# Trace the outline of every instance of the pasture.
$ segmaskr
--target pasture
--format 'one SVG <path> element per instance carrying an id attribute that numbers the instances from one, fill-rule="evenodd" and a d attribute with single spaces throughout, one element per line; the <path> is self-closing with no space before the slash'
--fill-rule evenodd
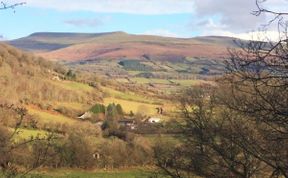
<path id="1" fill-rule="evenodd" d="M 37 108 L 32 106 L 29 106 L 25 108 L 29 111 L 27 112 L 32 115 L 37 117 L 38 118 L 40 122 L 45 123 L 51 123 L 68 124 L 74 124 L 78 122 L 76 119 L 73 119 L 62 115 L 55 112 L 49 111 L 47 111 L 41 110 Z"/>

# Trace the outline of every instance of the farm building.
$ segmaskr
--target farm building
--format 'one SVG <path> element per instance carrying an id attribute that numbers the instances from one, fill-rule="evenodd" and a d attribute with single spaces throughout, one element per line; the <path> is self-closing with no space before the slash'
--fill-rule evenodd
<path id="1" fill-rule="evenodd" d="M 78 119 L 82 119 L 83 120 L 92 118 L 93 114 L 92 112 L 85 112 L 85 113 L 78 117 Z"/>
<path id="2" fill-rule="evenodd" d="M 152 117 L 148 119 L 148 122 L 151 123 L 158 123 L 162 120 L 161 119 L 156 117 Z"/>
<path id="3" fill-rule="evenodd" d="M 123 120 L 119 120 L 118 122 L 120 126 L 128 127 L 128 128 L 132 129 L 132 130 L 136 128 L 135 121 L 131 119 L 121 119 Z"/>

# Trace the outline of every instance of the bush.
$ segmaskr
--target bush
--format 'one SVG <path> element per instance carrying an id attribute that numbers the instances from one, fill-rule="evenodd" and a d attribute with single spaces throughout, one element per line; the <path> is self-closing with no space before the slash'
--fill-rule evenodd
<path id="1" fill-rule="evenodd" d="M 135 138 L 129 143 L 122 141 L 124 140 L 115 139 L 103 142 L 103 143 L 99 145 L 98 150 L 97 150 L 100 156 L 99 160 L 97 162 L 97 166 L 100 168 L 120 168 L 132 166 L 136 166 L 151 165 L 153 161 L 153 152 L 149 144 L 145 139 L 141 138 Z"/>

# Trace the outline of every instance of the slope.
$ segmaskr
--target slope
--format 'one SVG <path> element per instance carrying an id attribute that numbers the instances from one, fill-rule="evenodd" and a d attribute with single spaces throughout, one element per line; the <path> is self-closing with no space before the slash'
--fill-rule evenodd
<path id="1" fill-rule="evenodd" d="M 223 37 L 201 37 L 186 39 L 144 35 L 133 35 L 122 32 L 112 32 L 108 33 L 97 33 L 93 34 L 77 33 L 35 33 L 27 37 L 8 42 L 12 45 L 26 50 L 39 52 L 40 55 L 48 58 L 48 59 L 73 61 L 77 60 L 98 59 L 114 59 L 127 58 L 140 59 L 144 56 L 149 56 L 149 58 L 157 60 L 175 60 L 187 57 L 220 58 L 225 57 L 227 47 L 231 47 L 235 46 L 234 42 L 235 38 Z"/>

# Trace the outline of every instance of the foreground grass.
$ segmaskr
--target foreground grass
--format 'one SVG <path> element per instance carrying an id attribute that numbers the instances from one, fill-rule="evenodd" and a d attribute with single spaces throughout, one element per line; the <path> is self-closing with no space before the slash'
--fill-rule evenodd
<path id="1" fill-rule="evenodd" d="M 133 169 L 129 170 L 119 170 L 107 171 L 101 170 L 97 171 L 93 171 L 73 170 L 54 170 L 42 171 L 38 173 L 34 173 L 29 176 L 32 178 L 34 175 L 34 177 L 51 178 L 49 177 L 66 178 L 93 178 L 147 178 L 155 176 L 155 175 L 154 171 L 147 169 L 149 170 L 141 169 Z M 158 176 L 158 178 L 167 178 L 163 176 L 162 176 Z"/>

